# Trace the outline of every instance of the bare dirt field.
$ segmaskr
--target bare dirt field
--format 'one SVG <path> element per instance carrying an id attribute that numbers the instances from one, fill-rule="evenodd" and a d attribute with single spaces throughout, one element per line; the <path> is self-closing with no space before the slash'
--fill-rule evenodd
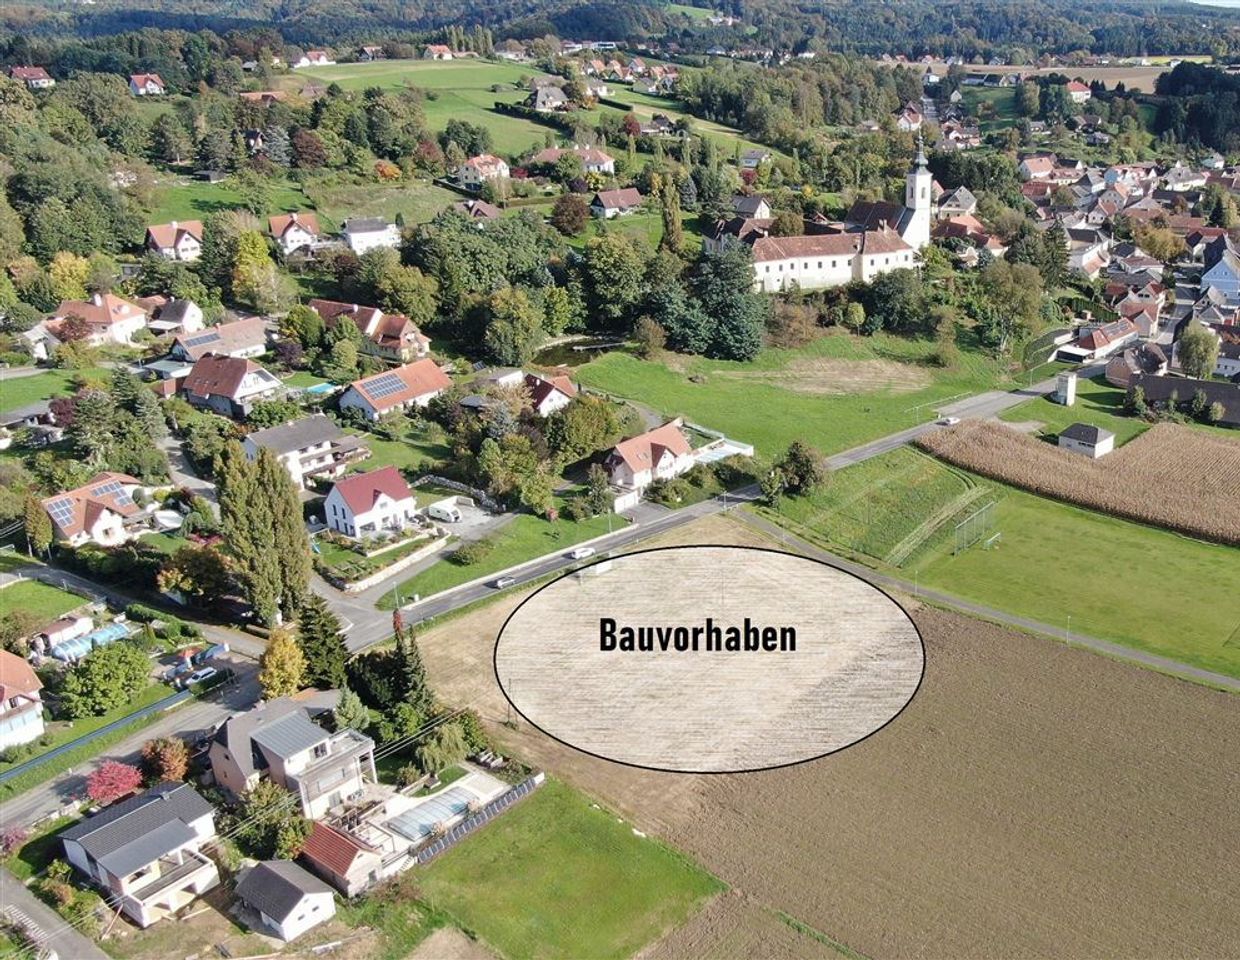
<path id="1" fill-rule="evenodd" d="M 797 359 L 776 371 L 728 371 L 715 374 L 726 378 L 761 382 L 779 386 L 795 392 L 816 395 L 835 395 L 877 391 L 889 391 L 899 393 L 915 392 L 931 385 L 933 379 L 927 371 L 914 365 L 881 359 L 860 360 L 810 357 Z"/>
<path id="2" fill-rule="evenodd" d="M 524 724 L 515 732 L 498 727 L 509 749 L 550 770 L 693 857 L 730 885 L 743 904 L 719 903 L 651 949 L 651 957 L 737 955 L 752 946 L 768 956 L 803 956 L 806 943 L 769 927 L 780 911 L 864 956 L 961 957 L 1146 957 L 1179 956 L 1240 957 L 1234 930 L 1234 904 L 1240 901 L 1240 831 L 1233 805 L 1240 792 L 1240 712 L 1233 697 L 1058 644 L 928 608 L 912 611 L 928 648 L 923 688 L 896 721 L 863 743 L 823 760 L 762 774 L 684 776 L 624 767 L 574 752 Z M 491 675 L 491 652 L 497 630 L 519 595 L 433 629 L 420 638 L 432 677 L 446 701 L 474 704 L 489 720 L 504 720 L 507 706 Z M 668 542 L 761 543 L 753 532 L 718 517 L 699 527 L 683 528 Z"/>
<path id="3" fill-rule="evenodd" d="M 482 945 L 455 928 L 445 927 L 436 930 L 416 947 L 406 960 L 496 960 L 495 955 Z"/>
<path id="4" fill-rule="evenodd" d="M 1062 66 L 1042 68 L 1023 66 L 990 67 L 969 65 L 966 69 L 972 72 L 995 73 L 1014 73 L 1032 76 L 1043 76 L 1053 74 L 1061 74 L 1090 83 L 1096 80 L 1103 82 L 1108 89 L 1114 89 L 1117 83 L 1123 82 L 1128 90 L 1136 89 L 1146 93 L 1153 93 L 1158 76 L 1170 69 L 1164 64 L 1156 64 L 1148 66 L 1130 65 L 1087 67 Z M 948 68 L 944 62 L 936 62 L 930 66 L 937 75 L 946 75 Z M 918 69 L 922 68 L 918 65 L 914 65 Z"/>
<path id="5" fill-rule="evenodd" d="M 636 960 L 735 960 L 739 958 L 784 958 L 788 960 L 827 960 L 841 956 L 835 948 L 810 934 L 797 929 L 774 912 L 751 901 L 734 889 L 717 897 L 705 909 L 673 932 L 637 955 Z"/>

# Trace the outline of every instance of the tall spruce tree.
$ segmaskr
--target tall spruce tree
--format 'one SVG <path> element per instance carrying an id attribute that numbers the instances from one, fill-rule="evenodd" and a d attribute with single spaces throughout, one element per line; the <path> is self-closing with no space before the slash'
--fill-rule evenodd
<path id="1" fill-rule="evenodd" d="M 287 470 L 271 450 L 262 449 L 255 464 L 256 479 L 259 489 L 270 501 L 271 529 L 269 543 L 277 559 L 279 591 L 278 599 L 280 609 L 285 618 L 294 617 L 306 600 L 312 564 L 309 545 L 304 523 L 301 502 Z"/>
<path id="2" fill-rule="evenodd" d="M 231 441 L 220 456 L 216 473 L 221 517 L 221 528 L 245 595 L 258 618 L 265 624 L 275 623 L 281 606 L 281 575 L 279 549 L 274 539 L 273 496 L 259 486 L 256 466 L 249 462 L 239 443 Z"/>
<path id="3" fill-rule="evenodd" d="M 396 656 L 399 662 L 402 693 L 401 700 L 413 707 L 421 717 L 429 716 L 434 705 L 434 695 L 427 679 L 425 668 L 416 639 L 411 628 L 406 627 L 396 630 Z"/>
<path id="4" fill-rule="evenodd" d="M 345 686 L 347 678 L 346 668 L 348 653 L 340 621 L 330 609 L 323 598 L 311 591 L 301 607 L 298 617 L 298 640 L 306 661 L 305 681 L 308 685 L 323 689 L 339 689 Z"/>

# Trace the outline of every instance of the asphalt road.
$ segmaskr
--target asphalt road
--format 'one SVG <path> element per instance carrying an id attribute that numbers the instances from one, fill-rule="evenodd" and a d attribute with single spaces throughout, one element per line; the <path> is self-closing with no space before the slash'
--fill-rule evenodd
<path id="1" fill-rule="evenodd" d="M 109 960 L 109 956 L 91 940 L 71 927 L 69 923 L 40 901 L 15 877 L 6 869 L 0 868 L 0 906 L 22 914 L 33 923 L 43 935 L 42 942 L 53 950 L 61 960 Z"/>

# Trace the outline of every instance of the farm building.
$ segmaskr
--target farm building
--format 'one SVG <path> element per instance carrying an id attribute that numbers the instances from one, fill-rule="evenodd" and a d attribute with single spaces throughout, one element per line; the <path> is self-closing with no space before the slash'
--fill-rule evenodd
<path id="1" fill-rule="evenodd" d="M 1115 435 L 1111 432 L 1098 427 L 1082 423 L 1074 423 L 1060 432 L 1057 444 L 1062 448 L 1097 459 L 1113 451 Z"/>

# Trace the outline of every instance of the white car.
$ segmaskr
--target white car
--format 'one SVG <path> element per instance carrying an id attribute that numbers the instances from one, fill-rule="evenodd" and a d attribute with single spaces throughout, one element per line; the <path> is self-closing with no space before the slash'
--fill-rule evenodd
<path id="1" fill-rule="evenodd" d="M 936 423 L 943 426 L 953 426 L 958 424 L 961 422 L 959 417 L 952 416 L 948 416 L 939 419 Z"/>
<path id="2" fill-rule="evenodd" d="M 493 581 L 493 587 L 497 589 L 504 589 L 516 583 L 515 577 L 509 576 L 502 576 Z"/>
<path id="3" fill-rule="evenodd" d="M 569 553 L 569 557 L 574 560 L 581 560 L 589 557 L 595 554 L 596 551 L 594 547 L 585 546 L 576 548 Z"/>
<path id="4" fill-rule="evenodd" d="M 214 676 L 219 672 L 215 667 L 207 667 L 190 674 L 185 681 L 185 685 L 188 686 L 202 682 Z"/>

